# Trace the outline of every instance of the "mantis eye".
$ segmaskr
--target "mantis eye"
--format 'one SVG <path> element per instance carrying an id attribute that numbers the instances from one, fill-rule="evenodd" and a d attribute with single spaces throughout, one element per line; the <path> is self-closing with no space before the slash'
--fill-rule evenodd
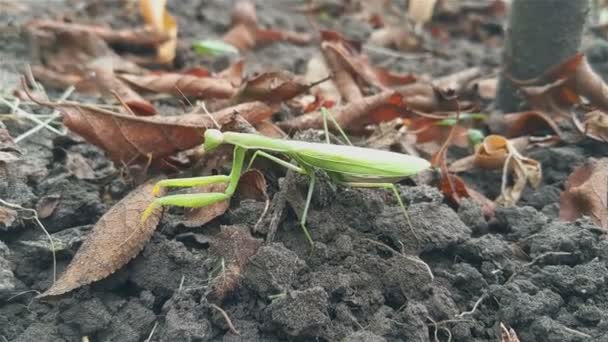
<path id="1" fill-rule="evenodd" d="M 204 147 L 205 151 L 210 151 L 214 149 L 218 146 L 223 143 L 223 133 L 220 131 L 216 129 L 209 129 L 205 131 L 204 138 Z"/>

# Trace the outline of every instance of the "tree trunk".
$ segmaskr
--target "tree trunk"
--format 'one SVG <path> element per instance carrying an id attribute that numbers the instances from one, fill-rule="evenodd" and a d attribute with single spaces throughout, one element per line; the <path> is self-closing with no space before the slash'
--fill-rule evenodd
<path id="1" fill-rule="evenodd" d="M 511 77 L 522 80 L 538 77 L 548 68 L 561 62 L 577 53 L 580 45 L 584 26 L 590 7 L 589 0 L 514 0 L 512 4 L 506 41 L 503 53 L 503 68 Z M 506 112 L 518 111 L 523 100 L 517 93 L 517 87 L 501 74 L 496 102 L 497 109 Z"/>

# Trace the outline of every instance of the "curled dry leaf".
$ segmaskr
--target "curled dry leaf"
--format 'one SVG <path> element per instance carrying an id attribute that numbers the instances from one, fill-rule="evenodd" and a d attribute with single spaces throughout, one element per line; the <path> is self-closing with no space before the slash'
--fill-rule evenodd
<path id="1" fill-rule="evenodd" d="M 431 19 L 434 10 L 435 4 L 438 0 L 419 0 L 417 1 L 410 1 L 408 8 L 408 17 L 418 24 L 423 24 L 427 22 Z"/>
<path id="2" fill-rule="evenodd" d="M 569 109 L 573 104 L 577 104 L 581 102 L 580 97 L 584 97 L 594 106 L 602 110 L 608 111 L 608 86 L 597 73 L 593 71 L 587 59 L 581 52 L 559 64 L 550 68 L 539 78 L 524 81 L 512 79 L 515 84 L 521 86 L 524 93 L 528 96 L 528 100 L 534 108 L 550 113 L 558 113 L 568 116 Z"/>
<path id="3" fill-rule="evenodd" d="M 498 135 L 489 135 L 484 140 L 476 149 L 475 154 L 474 165 L 481 168 L 488 169 L 499 169 L 503 167 L 509 153 L 509 143 L 507 139 Z"/>
<path id="4" fill-rule="evenodd" d="M 214 277 L 211 284 L 212 294 L 216 299 L 221 300 L 238 286 L 240 281 L 241 275 L 250 258 L 257 252 L 262 243 L 260 239 L 253 238 L 247 226 L 222 226 L 220 232 L 212 240 L 210 251 L 215 255 L 223 259 L 225 267 Z"/>
<path id="5" fill-rule="evenodd" d="M 572 221 L 585 215 L 590 217 L 596 224 L 606 230 L 608 230 L 608 158 L 603 158 L 598 160 L 592 159 L 581 166 L 577 167 L 567 179 L 565 183 L 565 189 L 562 193 L 560 199 L 560 218 L 568 221 Z"/>
<path id="6" fill-rule="evenodd" d="M 250 102 L 223 109 L 212 114 L 212 118 L 203 114 L 194 113 L 177 116 L 166 116 L 136 117 L 110 111 L 94 106 L 75 102 L 65 101 L 55 103 L 36 100 L 39 104 L 58 109 L 63 113 L 63 123 L 71 130 L 82 136 L 89 142 L 105 150 L 117 165 L 127 165 L 135 163 L 147 163 L 151 160 L 160 159 L 202 144 L 205 128 L 214 127 L 216 122 L 221 126 L 232 122 L 237 114 L 251 123 L 257 123 L 270 117 L 275 111 L 262 102 Z"/>
<path id="7" fill-rule="evenodd" d="M 493 132 L 505 132 L 505 137 L 513 137 L 537 134 L 542 131 L 551 130 L 560 136 L 564 134 L 554 119 L 546 113 L 539 111 L 523 111 L 525 112 L 509 113 L 507 114 L 493 115 L 489 123 Z"/>
<path id="8" fill-rule="evenodd" d="M 572 113 L 572 119 L 576 128 L 578 129 L 580 133 L 584 134 L 588 137 L 595 140 L 604 142 L 608 142 L 608 115 L 606 112 L 598 110 L 594 110 L 584 114 L 584 121 L 581 123 L 576 113 Z"/>
<path id="9" fill-rule="evenodd" d="M 441 178 L 440 184 L 440 188 L 445 197 L 456 205 L 460 206 L 464 198 L 468 198 L 475 202 L 482 208 L 485 218 L 493 218 L 496 205 L 483 194 L 471 188 L 459 177 L 457 175 L 453 175 L 446 172 Z"/>
<path id="10" fill-rule="evenodd" d="M 21 154 L 21 151 L 13 140 L 8 131 L 5 127 L 4 124 L 0 122 L 0 163 L 7 163 L 12 162 L 18 160 Z"/>
<path id="11" fill-rule="evenodd" d="M 514 329 L 510 327 L 508 329 L 501 321 L 500 325 L 501 331 L 501 337 L 500 342 L 520 342 L 520 341 Z"/>
<path id="12" fill-rule="evenodd" d="M 116 30 L 106 26 L 87 25 L 60 21 L 48 20 L 33 20 L 26 24 L 27 29 L 32 29 L 50 32 L 62 32 L 78 34 L 84 33 L 99 37 L 111 44 L 116 43 L 144 46 L 156 46 L 171 39 L 169 35 L 163 32 L 160 32 L 151 27 L 143 28 Z"/>
<path id="13" fill-rule="evenodd" d="M 308 84 L 288 71 L 280 70 L 278 71 L 270 71 L 257 74 L 245 80 L 243 85 L 236 96 L 236 102 L 257 101 L 261 101 L 269 103 L 279 103 L 290 99 L 306 91 L 319 82 L 319 80 L 312 81 L 317 83 Z"/>
<path id="14" fill-rule="evenodd" d="M 141 219 L 141 215 L 153 199 L 152 190 L 156 179 L 141 186 L 133 191 L 104 214 L 95 225 L 60 278 L 46 291 L 37 297 L 41 298 L 61 295 L 72 290 L 105 278 L 126 264 L 138 254 L 151 237 L 160 219 L 162 209 L 155 209 L 151 216 L 143 223 Z"/>
<path id="15" fill-rule="evenodd" d="M 18 215 L 17 211 L 13 209 L 2 206 L 0 206 L 0 230 L 3 230 L 8 228 L 12 226 L 12 225 L 15 221 Z"/>
<path id="16" fill-rule="evenodd" d="M 73 175 L 78 179 L 95 179 L 95 173 L 92 167 L 88 163 L 86 158 L 80 154 L 71 152 L 66 155 L 66 167 L 69 173 Z"/>
<path id="17" fill-rule="evenodd" d="M 146 75 L 130 75 L 124 74 L 119 77 L 124 80 L 140 88 L 151 92 L 162 93 L 167 93 L 179 96 L 182 94 L 202 99 L 219 98 L 224 99 L 232 97 L 235 94 L 236 90 L 231 81 L 223 78 L 205 77 L 199 77 L 187 74 L 173 73 L 155 73 Z"/>
<path id="18" fill-rule="evenodd" d="M 36 205 L 36 210 L 40 219 L 44 219 L 50 217 L 58 206 L 60 202 L 61 196 L 56 194 L 52 195 L 49 195 L 41 197 Z"/>
<path id="19" fill-rule="evenodd" d="M 130 111 L 137 115 L 145 116 L 156 115 L 156 110 L 153 104 L 146 100 L 115 75 L 114 71 L 107 58 L 103 58 L 97 60 L 87 68 L 88 72 L 84 79 L 79 82 L 81 87 L 83 83 L 89 84 L 88 89 L 95 88 L 105 99 L 113 102 L 117 100 L 124 102 L 125 105 L 129 107 Z"/>
<path id="20" fill-rule="evenodd" d="M 166 0 L 139 0 L 140 12 L 142 15 L 146 24 L 153 28 L 158 34 L 163 34 L 169 38 L 167 40 L 157 46 L 157 62 L 163 64 L 169 64 L 173 62 L 176 54 L 178 27 L 175 18 L 170 14 L 166 8 Z"/>
<path id="21" fill-rule="evenodd" d="M 255 6 L 249 1 L 238 1 L 232 11 L 232 22 L 231 29 L 224 35 L 223 40 L 243 52 L 250 50 L 255 47 L 263 44 L 281 41 L 285 41 L 297 44 L 308 44 L 311 40 L 311 36 L 307 34 L 295 32 L 270 29 L 263 29 L 258 26 L 257 17 L 255 10 Z"/>
<path id="22" fill-rule="evenodd" d="M 542 172 L 541 165 L 538 161 L 519 155 L 516 150 L 511 149 L 504 171 L 503 180 L 501 190 L 501 195 L 496 199 L 495 203 L 505 206 L 513 206 L 520 198 L 525 187 L 529 183 L 533 188 L 537 188 L 540 184 L 542 180 Z M 512 185 L 507 185 L 507 178 L 506 174 L 509 169 L 513 169 L 513 176 L 514 180 Z"/>

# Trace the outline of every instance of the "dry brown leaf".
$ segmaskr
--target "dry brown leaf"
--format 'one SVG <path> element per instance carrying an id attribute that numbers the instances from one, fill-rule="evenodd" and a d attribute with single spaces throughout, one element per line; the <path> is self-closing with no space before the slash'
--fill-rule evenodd
<path id="1" fill-rule="evenodd" d="M 245 80 L 243 85 L 236 96 L 235 102 L 260 101 L 270 103 L 279 103 L 290 99 L 310 89 L 314 84 L 308 84 L 291 73 L 283 70 L 271 71 L 255 74 Z M 321 80 L 315 80 L 317 83 Z"/>
<path id="2" fill-rule="evenodd" d="M 474 165 L 481 168 L 488 169 L 499 169 L 503 167 L 509 153 L 509 143 L 507 139 L 498 135 L 488 135 L 476 149 L 475 154 Z"/>
<path id="3" fill-rule="evenodd" d="M 501 338 L 500 342 L 520 342 L 520 341 L 514 329 L 510 327 L 508 329 L 501 321 L 500 325 L 501 331 Z"/>
<path id="4" fill-rule="evenodd" d="M 17 211 L 13 210 L 13 209 L 2 206 L 0 206 L 0 228 L 4 229 L 12 226 L 18 216 L 18 215 Z"/>
<path id="5" fill-rule="evenodd" d="M 265 29 L 258 27 L 257 17 L 253 3 L 249 1 L 238 1 L 232 11 L 232 22 L 231 29 L 224 35 L 223 40 L 243 52 L 250 50 L 255 47 L 264 44 L 280 41 L 285 41 L 297 44 L 308 44 L 312 39 L 310 35 L 303 33 L 270 29 Z"/>
<path id="6" fill-rule="evenodd" d="M 408 10 L 408 17 L 418 24 L 423 24 L 427 22 L 431 19 L 434 10 L 435 4 L 438 0 L 417 0 L 415 1 L 409 1 Z"/>
<path id="7" fill-rule="evenodd" d="M 120 78 L 140 88 L 151 92 L 162 93 L 167 93 L 179 96 L 182 94 L 188 96 L 204 99 L 216 98 L 225 99 L 232 97 L 237 92 L 231 81 L 223 78 L 203 77 L 199 77 L 187 74 L 173 73 L 154 73 L 145 75 L 132 75 L 122 74 Z"/>
<path id="8" fill-rule="evenodd" d="M 262 240 L 253 238 L 247 226 L 222 226 L 220 233 L 213 238 L 210 251 L 215 255 L 223 259 L 225 267 L 216 275 L 211 284 L 212 294 L 216 299 L 221 300 L 238 286 L 240 281 L 241 275 L 251 256 L 254 255 L 262 244 Z"/>
<path id="9" fill-rule="evenodd" d="M 66 167 L 69 173 L 73 175 L 78 179 L 95 179 L 95 173 L 92 167 L 90 166 L 85 157 L 78 153 L 69 152 L 66 157 Z"/>
<path id="10" fill-rule="evenodd" d="M 18 160 L 21 154 L 20 150 L 9 133 L 2 122 L 0 122 L 0 163 L 7 163 L 12 162 Z"/>
<path id="11" fill-rule="evenodd" d="M 533 134 L 548 129 L 552 130 L 557 134 L 561 136 L 564 135 L 562 131 L 553 118 L 552 118 L 547 114 L 541 111 L 527 111 L 523 112 L 503 114 L 494 117 L 498 120 L 502 120 L 500 124 L 507 127 L 505 135 L 507 137 L 514 137 Z"/>
<path id="12" fill-rule="evenodd" d="M 489 218 L 493 217 L 496 205 L 481 193 L 471 188 L 458 176 L 447 173 L 441 177 L 440 188 L 445 197 L 456 205 L 460 206 L 464 198 L 469 198 L 481 207 L 485 217 Z"/>
<path id="13" fill-rule="evenodd" d="M 572 221 L 585 215 L 590 217 L 596 224 L 606 230 L 608 230 L 608 158 L 597 159 L 591 159 L 583 165 L 576 168 L 568 178 L 565 183 L 565 190 L 562 192 L 560 200 L 560 218 L 568 221 Z"/>
<path id="14" fill-rule="evenodd" d="M 143 17 L 146 24 L 152 27 L 157 33 L 166 35 L 170 39 L 157 46 L 157 62 L 163 64 L 172 64 L 176 54 L 178 29 L 176 20 L 169 12 L 166 8 L 166 4 L 167 0 L 139 0 L 140 12 Z"/>
<path id="15" fill-rule="evenodd" d="M 533 107 L 551 114 L 556 113 L 569 116 L 570 107 L 581 102 L 580 96 L 586 98 L 592 105 L 601 110 L 608 111 L 608 86 L 597 73 L 593 71 L 587 59 L 582 53 L 578 54 L 557 65 L 548 69 L 543 75 L 535 79 L 523 81 L 512 79 L 515 84 L 521 86 L 529 101 Z"/>
<path id="16" fill-rule="evenodd" d="M 264 120 L 254 125 L 257 132 L 262 135 L 273 138 L 282 139 L 286 139 L 287 135 L 281 128 L 269 120 Z"/>
<path id="17" fill-rule="evenodd" d="M 572 119 L 576 128 L 583 134 L 590 138 L 595 140 L 604 142 L 608 142 L 608 115 L 603 111 L 598 110 L 594 110 L 584 114 L 584 121 L 581 123 L 576 113 L 572 113 Z"/>
<path id="18" fill-rule="evenodd" d="M 38 298 L 57 296 L 107 277 L 126 264 L 138 254 L 151 237 L 160 219 L 162 209 L 155 209 L 152 214 L 144 223 L 141 219 L 141 215 L 153 199 L 152 190 L 154 185 L 157 180 L 153 180 L 134 190 L 103 215 L 95 225 L 60 278 L 46 291 Z"/>
<path id="19" fill-rule="evenodd" d="M 375 45 L 389 48 L 393 48 L 397 50 L 410 52 L 413 51 L 419 51 L 422 47 L 422 42 L 409 28 L 404 25 L 399 26 L 392 26 L 380 28 L 372 32 L 369 38 L 369 42 Z"/>
<path id="20" fill-rule="evenodd" d="M 149 46 L 156 46 L 172 39 L 167 33 L 160 32 L 153 28 L 143 28 L 116 30 L 106 26 L 87 25 L 60 21 L 48 20 L 33 20 L 26 24 L 26 28 L 49 32 L 63 32 L 73 34 L 80 34 L 84 33 L 100 37 L 108 43 L 119 43 L 132 45 Z"/>
<path id="21" fill-rule="evenodd" d="M 38 201 L 36 205 L 36 210 L 40 219 L 44 219 L 50 217 L 53 213 L 57 207 L 60 202 L 61 196 L 59 195 L 48 195 L 41 197 Z"/>
<path id="22" fill-rule="evenodd" d="M 507 170 L 512 169 L 514 181 L 511 186 L 507 185 L 506 175 L 503 175 L 503 182 L 500 196 L 495 201 L 496 203 L 505 206 L 514 206 L 520 198 L 526 185 L 529 184 L 536 189 L 540 184 L 542 180 L 542 170 L 541 165 L 538 161 L 528 158 L 526 158 L 513 151 L 512 146 L 510 149 L 511 156 L 506 163 L 508 163 L 503 172 L 507 173 Z"/>
<path id="23" fill-rule="evenodd" d="M 125 105 L 129 107 L 130 111 L 136 115 L 147 116 L 156 115 L 156 110 L 153 104 L 143 98 L 115 75 L 112 65 L 108 58 L 100 58 L 87 67 L 88 74 L 79 82 L 81 88 L 83 83 L 88 84 L 87 88 L 90 89 L 94 88 L 107 100 L 111 102 L 122 101 Z"/>
<path id="24" fill-rule="evenodd" d="M 110 111 L 91 105 L 66 101 L 55 103 L 35 100 L 40 104 L 58 109 L 63 113 L 63 123 L 71 130 L 82 136 L 89 142 L 105 150 L 117 165 L 129 165 L 135 163 L 147 163 L 151 160 L 160 159 L 202 144 L 205 129 L 209 127 L 215 127 L 215 121 L 221 126 L 234 121 L 235 115 L 239 115 L 250 123 L 257 123 L 270 117 L 275 111 L 262 102 L 250 102 L 227 108 L 213 113 L 213 119 L 204 114 L 194 113 L 176 116 L 135 117 Z"/>

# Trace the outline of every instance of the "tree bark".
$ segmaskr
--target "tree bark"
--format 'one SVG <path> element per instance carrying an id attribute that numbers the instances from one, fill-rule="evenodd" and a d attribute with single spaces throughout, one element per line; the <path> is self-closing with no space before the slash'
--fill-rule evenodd
<path id="1" fill-rule="evenodd" d="M 517 87 L 503 75 L 506 73 L 516 79 L 524 80 L 538 77 L 548 68 L 561 62 L 577 53 L 581 42 L 585 21 L 590 9 L 590 0 L 514 0 L 512 4 L 506 41 L 503 53 L 503 73 L 499 82 L 496 104 L 497 108 L 504 112 L 511 112 L 519 110 L 523 100 L 517 92 Z"/>

